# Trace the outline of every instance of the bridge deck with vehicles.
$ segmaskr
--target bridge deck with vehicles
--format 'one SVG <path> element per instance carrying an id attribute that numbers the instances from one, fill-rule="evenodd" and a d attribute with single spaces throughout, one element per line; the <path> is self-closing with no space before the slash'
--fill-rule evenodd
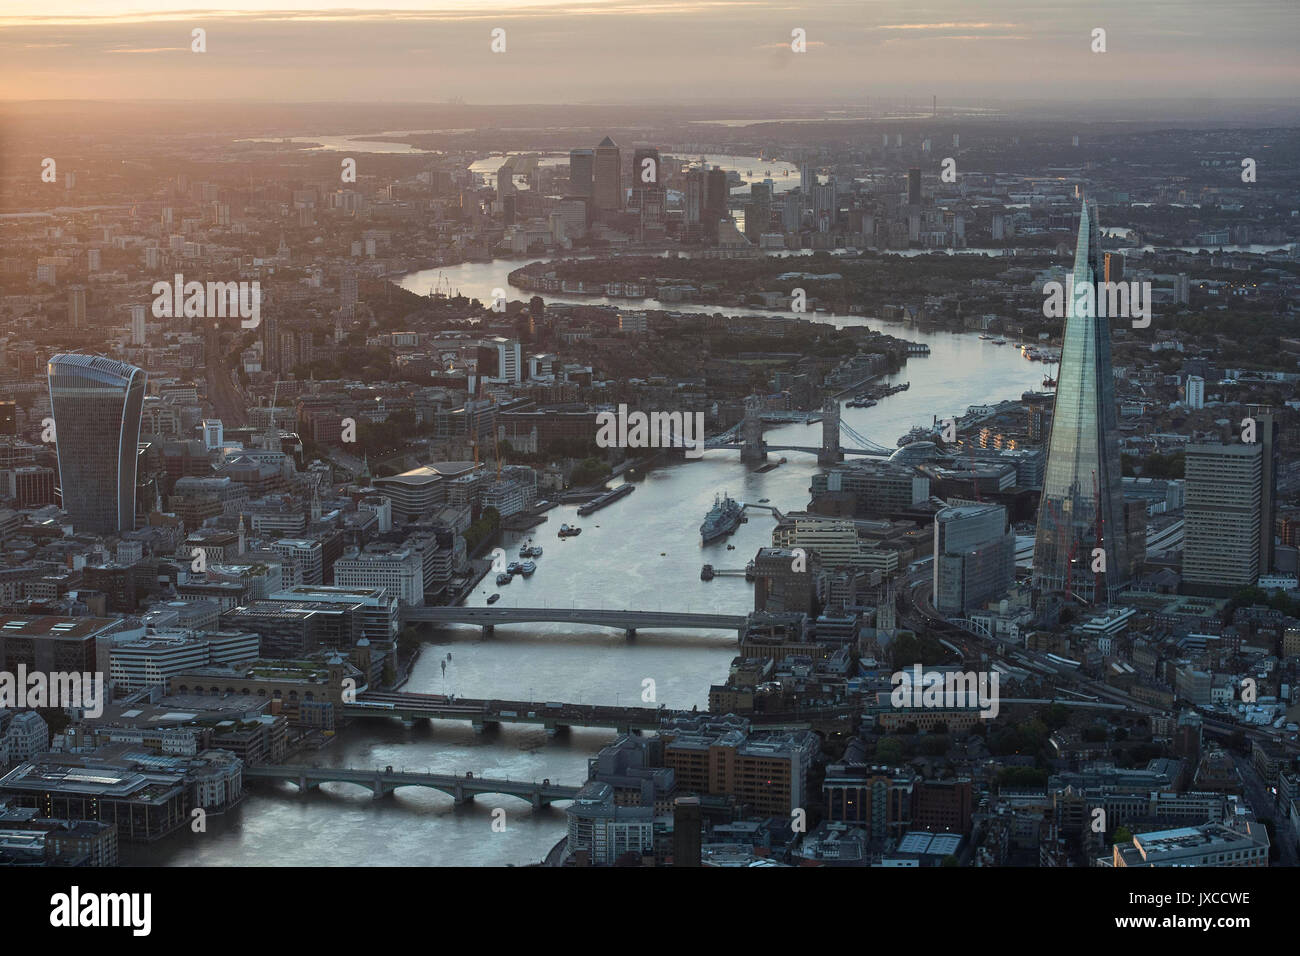
<path id="1" fill-rule="evenodd" d="M 368 692 L 341 707 L 344 717 L 397 717 L 408 723 L 418 719 L 468 720 L 477 733 L 501 723 L 523 723 L 544 726 L 551 736 L 565 728 L 576 726 L 612 729 L 620 733 L 658 729 L 666 713 L 662 708 L 575 704 L 570 702 L 551 702 L 473 699 L 439 695 L 396 692 Z"/>
<path id="2" fill-rule="evenodd" d="M 404 606 L 400 612 L 403 623 L 426 622 L 433 624 L 470 624 L 482 626 L 485 633 L 490 633 L 496 625 L 531 623 L 573 623 L 615 628 L 634 636 L 638 630 L 647 628 L 676 630 L 689 629 L 743 631 L 747 619 L 745 615 L 703 613 L 552 607 L 524 607 Z"/>
<path id="3" fill-rule="evenodd" d="M 664 720 L 676 717 L 699 716 L 696 712 L 659 707 L 625 706 L 548 701 L 522 701 L 475 699 L 441 695 L 378 691 L 365 693 L 340 708 L 345 718 L 398 718 L 408 725 L 419 719 L 469 721 L 477 734 L 504 723 L 541 725 L 550 736 L 570 727 L 605 728 L 623 734 L 660 730 Z M 856 707 L 842 705 L 836 707 L 802 708 L 795 711 L 746 715 L 755 729 L 804 729 L 828 722 L 856 720 L 860 715 Z"/>
<path id="4" fill-rule="evenodd" d="M 553 783 L 548 779 L 538 782 L 476 777 L 472 774 L 459 775 L 401 770 L 392 767 L 367 769 L 313 766 L 275 765 L 254 765 L 243 768 L 244 779 L 286 781 L 294 784 L 300 792 L 316 789 L 323 783 L 338 782 L 353 783 L 370 789 L 377 800 L 402 787 L 413 786 L 438 790 L 451 795 L 458 806 L 482 794 L 504 794 L 527 800 L 537 809 L 556 801 L 576 799 L 579 787 Z"/>

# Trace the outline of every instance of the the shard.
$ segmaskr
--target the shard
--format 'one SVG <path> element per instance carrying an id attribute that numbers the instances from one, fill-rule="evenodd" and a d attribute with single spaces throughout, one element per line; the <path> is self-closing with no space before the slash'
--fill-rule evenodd
<path id="1" fill-rule="evenodd" d="M 1095 603 L 1107 603 L 1128 584 L 1129 560 L 1125 531 L 1116 404 L 1107 308 L 1110 299 L 1100 284 L 1108 280 L 1103 270 L 1094 203 L 1083 203 L 1071 284 L 1065 287 L 1066 319 L 1046 469 L 1038 516 L 1033 565 L 1033 585 L 1045 593 L 1061 593 Z"/>

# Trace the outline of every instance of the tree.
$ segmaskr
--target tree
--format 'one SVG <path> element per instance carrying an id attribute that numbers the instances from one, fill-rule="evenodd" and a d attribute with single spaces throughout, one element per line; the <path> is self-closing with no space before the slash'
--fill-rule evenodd
<path id="1" fill-rule="evenodd" d="M 1125 825 L 1118 825 L 1115 830 L 1112 837 L 1112 844 L 1131 843 L 1133 838 L 1132 832 Z"/>
<path id="2" fill-rule="evenodd" d="M 878 743 L 876 749 L 876 758 L 884 764 L 896 764 L 902 761 L 903 753 L 902 742 L 896 737 L 883 737 Z"/>
<path id="3" fill-rule="evenodd" d="M 612 469 L 607 463 L 597 458 L 585 458 L 575 466 L 571 475 L 571 485 L 580 487 L 597 483 L 606 477 Z"/>
<path id="4" fill-rule="evenodd" d="M 949 750 L 950 742 L 947 735 L 932 734 L 926 736 L 921 739 L 919 748 L 922 754 L 929 756 L 940 756 L 944 754 Z"/>

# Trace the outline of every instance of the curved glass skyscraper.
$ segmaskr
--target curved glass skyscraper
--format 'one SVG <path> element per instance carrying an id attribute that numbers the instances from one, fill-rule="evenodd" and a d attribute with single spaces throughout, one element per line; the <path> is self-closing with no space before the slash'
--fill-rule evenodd
<path id="1" fill-rule="evenodd" d="M 50 359 L 47 370 L 55 433 L 63 509 L 70 515 L 75 531 L 105 534 L 134 530 L 137 450 L 147 375 L 142 369 L 110 358 L 79 354 L 59 354 Z"/>
<path id="2" fill-rule="evenodd" d="M 1071 287 L 1065 289 L 1066 320 L 1046 469 L 1038 516 L 1033 564 L 1033 585 L 1047 592 L 1062 592 L 1100 603 L 1107 602 L 1128 583 L 1129 559 L 1125 529 L 1115 394 L 1107 310 L 1109 298 L 1101 284 L 1107 280 L 1102 267 L 1095 205 L 1089 201 L 1082 206 Z"/>

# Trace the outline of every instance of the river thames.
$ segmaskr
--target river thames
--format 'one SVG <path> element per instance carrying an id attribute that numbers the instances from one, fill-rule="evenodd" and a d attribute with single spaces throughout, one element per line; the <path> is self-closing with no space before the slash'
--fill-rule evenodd
<path id="1" fill-rule="evenodd" d="M 561 605 L 744 613 L 752 608 L 752 586 L 739 577 L 700 581 L 701 564 L 739 568 L 769 541 L 774 518 L 754 512 L 732 537 L 702 548 L 698 527 L 719 492 L 753 503 L 764 497 L 784 512 L 805 508 L 816 456 L 786 451 L 787 463 L 760 475 L 740 462 L 738 450 L 720 450 L 654 471 L 630 495 L 599 512 L 578 519 L 574 505 L 557 507 L 528 535 L 509 535 L 503 545 L 511 556 L 528 536 L 545 549 L 535 574 L 502 587 L 498 606 Z M 152 847 L 122 846 L 123 862 L 147 865 L 520 865 L 539 861 L 565 832 L 564 804 L 535 811 L 520 798 L 484 796 L 460 808 L 440 792 L 407 787 L 378 802 L 366 788 L 329 783 L 302 797 L 289 785 L 259 783 L 242 806 L 224 817 L 210 817 L 205 835 L 184 829 Z M 486 639 L 473 627 L 443 628 L 425 647 L 405 689 L 418 692 L 615 704 L 641 704 L 645 679 L 654 680 L 655 705 L 705 709 L 710 685 L 723 682 L 736 649 L 735 632 L 642 632 L 631 642 L 621 632 L 568 625 L 500 626 Z M 542 728 L 514 724 L 477 736 L 467 724 L 368 720 L 350 725 L 329 748 L 294 759 L 333 766 L 404 768 L 578 784 L 585 780 L 587 760 L 615 737 L 612 731 L 578 729 L 549 739 Z M 1010 344 L 998 346 L 975 335 L 928 331 L 848 317 L 818 319 L 839 325 L 863 323 L 930 346 L 930 356 L 911 358 L 891 380 L 912 385 L 869 409 L 843 408 L 844 421 L 860 433 L 890 448 L 912 426 L 1040 389 L 1045 366 L 1025 360 Z M 424 294 L 439 272 L 464 294 L 490 302 L 492 288 L 508 288 L 507 275 L 519 262 L 470 263 L 412 274 L 399 283 Z M 821 425 L 778 426 L 765 433 L 773 444 L 818 445 Z M 482 606 L 496 589 L 489 575 L 466 603 Z M 582 536 L 560 540 L 555 533 L 562 522 L 582 526 Z M 505 831 L 494 832 L 492 810 L 505 809 Z M 546 300 L 600 303 L 602 299 L 550 297 Z M 699 311 L 746 312 L 702 306 Z"/>

